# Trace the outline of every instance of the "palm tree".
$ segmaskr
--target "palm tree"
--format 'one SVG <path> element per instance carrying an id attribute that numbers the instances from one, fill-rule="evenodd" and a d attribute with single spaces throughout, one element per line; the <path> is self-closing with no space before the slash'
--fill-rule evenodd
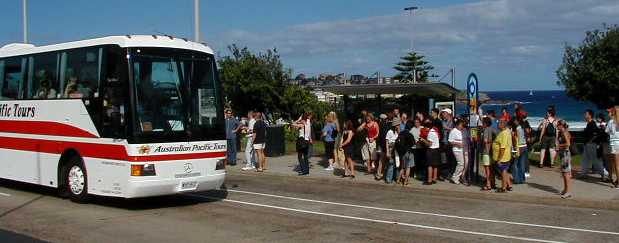
<path id="1" fill-rule="evenodd" d="M 411 83 L 415 80 L 418 82 L 427 82 L 429 77 L 429 71 L 434 69 L 434 67 L 424 60 L 425 56 L 418 54 L 414 52 L 409 52 L 406 56 L 400 57 L 401 61 L 393 68 L 399 72 L 399 73 L 394 76 L 394 79 L 398 79 L 403 83 Z M 413 76 L 416 72 L 416 77 L 414 80 Z"/>

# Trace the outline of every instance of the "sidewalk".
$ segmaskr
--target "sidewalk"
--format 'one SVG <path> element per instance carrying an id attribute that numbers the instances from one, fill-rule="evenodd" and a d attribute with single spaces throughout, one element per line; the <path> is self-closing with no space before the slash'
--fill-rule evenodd
<path id="1" fill-rule="evenodd" d="M 541 169 L 535 166 L 531 166 L 530 171 L 531 177 L 527 178 L 526 184 L 513 185 L 514 191 L 499 195 L 513 196 L 518 195 L 539 198 L 545 198 L 560 199 L 559 193 L 562 189 L 562 178 L 556 165 L 554 168 L 545 168 Z M 599 175 L 591 175 L 587 180 L 572 179 L 572 193 L 575 197 L 566 200 L 573 200 L 593 202 L 600 202 L 606 204 L 610 203 L 619 205 L 619 191 L 611 187 L 610 183 L 604 183 L 600 182 Z M 325 171 L 321 162 L 322 158 L 313 156 L 310 160 L 311 166 L 309 178 L 329 179 L 337 181 L 346 181 L 354 183 L 384 185 L 390 187 L 402 187 L 402 185 L 391 184 L 387 184 L 383 181 L 376 181 L 372 175 L 365 175 L 364 171 L 356 171 L 356 178 L 354 179 L 340 177 L 333 174 L 333 171 Z M 480 187 L 475 185 L 468 186 L 452 184 L 446 181 L 429 186 L 422 185 L 422 181 L 411 178 L 410 183 L 407 187 L 422 190 L 448 191 L 464 193 L 487 194 L 500 194 L 493 191 L 480 191 Z M 267 158 L 267 166 L 268 170 L 264 173 L 286 176 L 297 177 L 297 172 L 293 171 L 294 167 L 297 163 L 297 154 L 278 157 L 273 157 Z M 245 174 L 258 174 L 253 171 L 241 172 L 240 168 L 244 165 L 240 160 L 237 166 L 227 168 L 230 176 L 242 173 Z M 497 185 L 500 185 L 500 180 L 497 180 Z M 359 162 L 356 167 L 359 168 Z"/>

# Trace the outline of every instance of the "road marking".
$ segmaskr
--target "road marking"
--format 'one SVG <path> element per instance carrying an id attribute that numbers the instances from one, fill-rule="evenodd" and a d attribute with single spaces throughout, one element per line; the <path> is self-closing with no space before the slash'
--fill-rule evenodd
<path id="1" fill-rule="evenodd" d="M 450 218 L 469 220 L 476 221 L 506 224 L 524 226 L 537 227 L 561 230 L 565 230 L 600 234 L 619 235 L 619 232 L 615 232 L 607 231 L 584 229 L 565 227 L 548 225 L 544 225 L 509 221 L 477 218 L 442 214 L 425 212 L 395 209 L 351 204 L 317 200 L 308 199 L 277 195 L 245 191 L 229 189 L 226 191 L 255 195 L 277 198 L 301 201 L 318 203 L 342 206 L 352 207 L 375 210 L 396 212 L 432 216 Z"/>
<path id="2" fill-rule="evenodd" d="M 0 192 L 0 196 L 4 196 L 9 197 L 12 195 Z"/>
<path id="3" fill-rule="evenodd" d="M 555 243 L 565 243 L 561 241 L 556 241 L 521 237 L 488 233 L 460 230 L 455 229 L 438 227 L 392 221 L 374 219 L 350 216 L 328 213 L 283 207 L 271 205 L 248 202 L 235 200 L 191 194 L 188 195 L 190 196 L 213 200 L 221 200 L 221 201 L 254 206 L 269 208 L 302 213 L 348 219 L 370 222 L 380 223 L 394 225 L 398 225 L 426 229 L 443 231 L 448 232 L 468 234 L 482 236 L 492 237 L 515 240 L 534 242 Z"/>

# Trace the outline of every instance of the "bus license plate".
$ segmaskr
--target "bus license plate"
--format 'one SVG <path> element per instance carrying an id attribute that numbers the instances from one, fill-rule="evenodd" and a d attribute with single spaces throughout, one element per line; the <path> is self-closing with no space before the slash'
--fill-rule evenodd
<path id="1" fill-rule="evenodd" d="M 196 189 L 198 185 L 197 181 L 183 181 L 185 182 L 181 182 L 181 190 L 191 190 Z"/>

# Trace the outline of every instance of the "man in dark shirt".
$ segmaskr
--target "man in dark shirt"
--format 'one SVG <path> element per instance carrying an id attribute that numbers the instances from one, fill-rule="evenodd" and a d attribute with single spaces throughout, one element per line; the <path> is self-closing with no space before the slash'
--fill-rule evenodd
<path id="1" fill-rule="evenodd" d="M 584 131 L 584 136 L 585 142 L 583 150 L 583 157 L 581 163 L 581 169 L 579 177 L 583 178 L 587 176 L 592 165 L 595 172 L 599 173 L 604 179 L 604 172 L 601 161 L 597 157 L 597 145 L 596 141 L 600 131 L 593 119 L 594 114 L 592 110 L 588 109 L 585 112 L 584 116 L 587 123 L 586 127 Z"/>
<path id="2" fill-rule="evenodd" d="M 256 118 L 256 122 L 254 126 L 253 133 L 253 146 L 256 153 L 257 161 L 257 171 L 262 172 L 266 167 L 266 159 L 264 153 L 265 144 L 266 140 L 266 123 L 262 119 L 262 112 L 256 112 L 255 114 Z"/>
<path id="3" fill-rule="evenodd" d="M 227 164 L 232 166 L 236 166 L 237 150 L 237 144 L 236 140 L 238 131 L 242 128 L 239 121 L 233 116 L 232 110 L 228 109 L 225 112 L 226 137 L 227 141 Z"/>

